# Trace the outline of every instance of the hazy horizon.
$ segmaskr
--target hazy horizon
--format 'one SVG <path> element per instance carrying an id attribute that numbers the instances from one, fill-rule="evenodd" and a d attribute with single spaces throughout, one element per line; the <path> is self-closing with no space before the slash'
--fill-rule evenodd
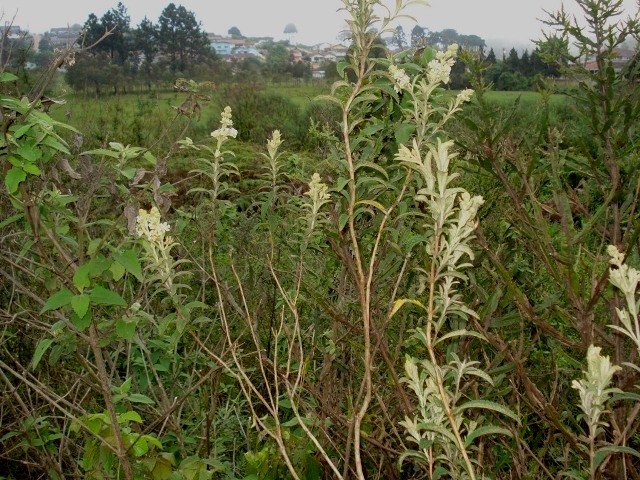
<path id="1" fill-rule="evenodd" d="M 283 32 L 285 25 L 292 22 L 299 31 L 293 41 L 307 45 L 336 41 L 341 31 L 345 29 L 345 12 L 337 10 L 344 4 L 339 0 L 234 0 L 230 2 L 219 0 L 186 0 L 172 2 L 193 12 L 205 32 L 224 35 L 232 27 L 237 27 L 243 35 L 254 37 L 268 36 L 277 40 L 288 38 Z M 430 0 L 430 6 L 411 7 L 410 13 L 415 16 L 416 21 L 406 20 L 401 23 L 407 35 L 416 24 L 435 32 L 449 27 L 465 35 L 478 35 L 490 45 L 525 47 L 531 44 L 531 40 L 541 38 L 544 25 L 538 19 L 547 17 L 544 11 L 556 11 L 564 4 L 568 12 L 580 16 L 575 1 L 547 0 L 486 0 L 479 2 L 468 0 Z M 89 14 L 93 13 L 99 18 L 109 10 L 117 6 L 118 0 L 97 0 L 79 3 L 75 0 L 58 0 L 54 2 L 41 0 L 5 0 L 0 12 L 4 22 L 10 21 L 33 34 L 41 34 L 53 28 L 85 23 Z M 136 27 L 145 16 L 156 23 L 162 11 L 172 1 L 139 0 L 123 2 L 131 19 L 131 26 Z M 626 15 L 635 14 L 638 8 L 635 0 L 622 0 Z M 30 12 L 38 12 L 33 17 Z"/>

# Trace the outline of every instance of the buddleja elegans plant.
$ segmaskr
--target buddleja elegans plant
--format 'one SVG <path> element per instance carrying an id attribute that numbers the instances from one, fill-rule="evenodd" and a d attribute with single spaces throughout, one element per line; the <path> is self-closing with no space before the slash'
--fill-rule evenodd
<path id="1" fill-rule="evenodd" d="M 414 182 L 418 185 L 413 199 L 424 207 L 420 229 L 424 239 L 422 256 L 424 263 L 420 269 L 425 285 L 420 299 L 400 299 L 395 302 L 393 313 L 408 303 L 418 306 L 424 317 L 421 325 L 415 329 L 414 338 L 426 352 L 426 357 L 407 356 L 405 366 L 406 376 L 404 380 L 414 393 L 417 401 L 415 415 L 406 417 L 402 424 L 406 429 L 409 441 L 415 443 L 417 449 L 405 451 L 400 462 L 410 457 L 425 465 L 431 479 L 445 474 L 455 478 L 476 478 L 476 466 L 472 455 L 474 439 L 489 434 L 511 435 L 510 431 L 500 426 L 482 424 L 480 415 L 470 415 L 470 411 L 489 410 L 518 420 L 515 414 L 502 405 L 488 400 L 467 398 L 463 387 L 465 380 L 473 377 L 492 385 L 492 379 L 480 366 L 480 362 L 459 357 L 453 348 L 444 349 L 447 342 L 468 336 L 483 338 L 480 334 L 468 328 L 469 320 L 477 314 L 463 302 L 457 287 L 467 279 L 463 271 L 471 266 L 473 233 L 477 225 L 477 213 L 484 200 L 479 196 L 473 196 L 463 188 L 456 186 L 457 173 L 451 173 L 451 164 L 456 155 L 452 150 L 453 142 L 441 139 L 441 128 L 474 93 L 466 89 L 442 104 L 442 85 L 448 83 L 457 48 L 454 44 L 444 52 L 438 52 L 423 71 L 411 78 L 404 69 L 392 64 L 388 69 L 397 90 L 407 99 L 402 102 L 405 121 L 415 124 L 416 134 L 408 146 L 401 144 L 395 158 L 414 173 Z"/>

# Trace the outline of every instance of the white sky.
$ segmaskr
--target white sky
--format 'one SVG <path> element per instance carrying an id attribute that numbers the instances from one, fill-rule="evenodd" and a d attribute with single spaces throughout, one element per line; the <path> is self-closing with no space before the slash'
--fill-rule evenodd
<path id="1" fill-rule="evenodd" d="M 335 42 L 339 33 L 344 27 L 345 11 L 339 11 L 343 4 L 340 0 L 174 0 L 175 5 L 182 5 L 188 10 L 193 12 L 205 31 L 225 35 L 230 28 L 236 25 L 244 36 L 271 36 L 277 40 L 286 38 L 283 31 L 286 24 L 295 23 L 298 32 L 293 41 L 311 45 L 323 42 Z M 563 0 L 429 0 L 430 6 L 413 7 L 411 11 L 417 18 L 418 24 L 433 31 L 452 28 L 465 35 L 475 34 L 486 40 L 500 40 L 522 45 L 533 39 L 540 39 L 543 25 L 538 19 L 546 17 L 542 9 L 554 11 L 561 7 Z M 33 33 L 42 33 L 53 27 L 64 27 L 75 23 L 83 24 L 90 13 L 94 13 L 100 18 L 104 13 L 117 5 L 118 0 L 0 0 L 0 12 L 3 16 L 2 22 L 10 21 L 15 16 L 14 24 Z M 122 0 L 131 18 L 131 26 L 135 26 L 146 16 L 155 23 L 163 10 L 172 0 Z M 627 15 L 637 12 L 637 0 L 623 0 Z M 580 13 L 575 0 L 564 0 L 565 7 L 569 12 Z M 416 23 L 408 21 L 403 23 L 407 36 Z M 395 0 L 383 0 L 389 5 L 395 5 Z"/>

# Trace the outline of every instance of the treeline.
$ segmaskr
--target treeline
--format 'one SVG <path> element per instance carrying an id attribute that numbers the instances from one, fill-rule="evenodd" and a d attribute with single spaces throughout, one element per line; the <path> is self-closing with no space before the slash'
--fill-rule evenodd
<path id="1" fill-rule="evenodd" d="M 170 3 L 161 13 L 156 23 L 146 17 L 136 26 L 132 27 L 129 14 L 123 3 L 118 3 L 117 7 L 106 12 L 100 17 L 92 13 L 85 22 L 77 42 L 83 51 L 67 66 L 66 81 L 77 92 L 101 94 L 109 92 L 122 93 L 143 89 L 147 90 L 171 88 L 176 78 L 182 77 L 205 81 L 223 82 L 232 77 L 236 80 L 254 80 L 258 77 L 278 82 L 288 79 L 306 79 L 311 77 L 311 69 L 307 63 L 294 62 L 287 47 L 289 42 L 266 41 L 261 44 L 264 58 L 252 57 L 227 61 L 216 53 L 195 14 L 184 7 Z M 53 44 L 46 35 L 40 43 L 40 51 L 49 53 L 49 58 L 44 57 L 41 61 L 49 59 L 56 52 Z M 242 36 L 234 26 L 229 32 L 237 36 Z"/>
<path id="2" fill-rule="evenodd" d="M 495 90 L 527 90 L 536 88 L 541 78 L 557 77 L 561 74 L 558 65 L 545 62 L 543 52 L 544 48 L 536 47 L 531 53 L 526 49 L 520 56 L 516 48 L 511 48 L 510 52 L 502 51 L 502 58 L 498 58 L 492 47 L 487 54 L 485 40 L 478 36 L 462 34 L 453 29 L 444 29 L 440 31 L 431 31 L 427 28 L 415 24 L 408 38 L 404 31 L 402 26 L 398 26 L 387 41 L 391 48 L 402 50 L 409 48 L 415 52 L 419 52 L 425 48 L 431 48 L 443 51 L 453 44 L 459 45 L 461 57 L 454 66 L 451 73 L 451 88 L 456 89 L 471 88 L 471 81 L 468 64 L 463 58 L 470 56 L 479 57 L 486 62 L 485 79 L 492 83 Z M 559 48 L 564 48 L 563 45 L 555 45 Z"/>

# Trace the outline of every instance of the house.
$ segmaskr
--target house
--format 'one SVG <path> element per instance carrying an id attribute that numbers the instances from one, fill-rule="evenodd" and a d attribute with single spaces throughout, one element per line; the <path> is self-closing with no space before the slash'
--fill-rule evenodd
<path id="1" fill-rule="evenodd" d="M 611 63 L 613 67 L 615 72 L 619 73 L 625 66 L 625 65 L 635 57 L 636 53 L 634 50 L 620 47 L 613 50 L 614 56 L 611 60 Z M 597 72 L 598 68 L 597 62 L 593 56 L 584 63 L 584 67 L 592 73 Z"/>
<path id="2" fill-rule="evenodd" d="M 2 38 L 12 39 L 16 39 L 20 38 L 26 34 L 26 32 L 22 32 L 20 26 L 13 25 L 6 23 L 3 27 L 0 27 L 0 33 L 2 36 Z"/>
<path id="3" fill-rule="evenodd" d="M 79 25 L 75 25 L 72 27 L 63 27 L 51 28 L 48 33 L 49 40 L 51 44 L 54 48 L 61 47 L 65 47 L 67 48 L 74 44 L 78 39 L 82 31 L 81 27 Z"/>

